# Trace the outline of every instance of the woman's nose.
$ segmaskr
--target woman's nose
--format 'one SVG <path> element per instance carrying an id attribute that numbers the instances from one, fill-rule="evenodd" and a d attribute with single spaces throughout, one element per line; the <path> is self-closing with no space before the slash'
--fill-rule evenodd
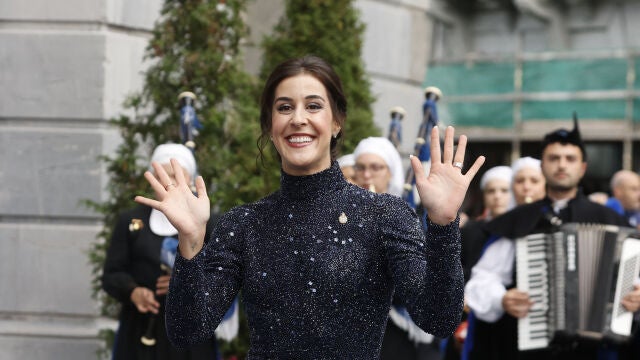
<path id="1" fill-rule="evenodd" d="M 306 117 L 306 113 L 304 109 L 304 108 L 300 109 L 297 109 L 293 112 L 292 117 L 292 122 L 294 126 L 300 126 L 304 125 L 309 121 Z"/>

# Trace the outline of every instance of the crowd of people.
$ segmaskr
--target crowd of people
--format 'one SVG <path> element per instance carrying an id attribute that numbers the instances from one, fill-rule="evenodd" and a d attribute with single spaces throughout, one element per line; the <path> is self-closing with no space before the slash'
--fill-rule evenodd
<path id="1" fill-rule="evenodd" d="M 393 136 L 363 138 L 352 154 L 337 157 L 347 113 L 346 98 L 332 66 L 316 56 L 288 60 L 276 67 L 265 84 L 261 100 L 261 138 L 268 139 L 279 155 L 281 170 L 280 189 L 257 202 L 237 207 L 213 220 L 204 180 L 195 176 L 195 161 L 173 146 L 169 156 L 154 155 L 145 177 L 154 191 L 154 198 L 136 197 L 139 207 L 124 214 L 116 227 L 105 266 L 103 288 L 124 304 L 114 358 L 216 358 L 215 330 L 241 291 L 252 341 L 248 359 L 565 359 L 632 359 L 640 357 L 638 337 L 617 343 L 571 335 L 554 341 L 546 348 L 530 351 L 517 350 L 517 320 L 526 316 L 535 302 L 516 284 L 514 240 L 530 234 L 549 233 L 560 223 L 594 223 L 633 227 L 640 222 L 640 176 L 624 169 L 611 178 L 612 196 L 589 198 L 578 188 L 588 163 L 577 123 L 572 131 L 561 129 L 546 134 L 539 159 L 528 157 L 486 170 L 480 180 L 484 213 L 460 224 L 460 209 L 468 187 L 485 159 L 465 160 L 466 137 L 462 134 L 454 148 L 454 128 L 446 127 L 442 145 L 437 120 L 428 122 L 428 163 L 414 156 L 409 160 L 416 182 L 407 185 L 400 153 L 402 108 L 392 108 Z M 134 352 L 150 352 L 138 343 L 149 327 L 150 313 L 160 317 L 152 331 L 160 341 L 153 355 L 135 357 Z M 175 239 L 171 274 L 161 272 L 159 254 L 167 237 Z M 624 297 L 621 304 L 630 313 L 640 310 L 640 285 Z M 428 87 L 426 113 L 436 115 L 435 102 L 442 94 Z M 410 189 L 417 192 L 415 210 L 401 197 Z"/>
<path id="2" fill-rule="evenodd" d="M 392 306 L 382 351 L 382 358 L 395 359 L 562 359 L 634 359 L 640 356 L 640 344 L 635 322 L 633 328 L 634 337 L 618 343 L 604 339 L 596 340 L 575 336 L 555 340 L 548 348 L 532 351 L 517 351 L 517 319 L 525 317 L 534 304 L 527 292 L 518 290 L 514 274 L 514 239 L 530 234 L 552 232 L 552 216 L 565 223 L 587 223 L 610 224 L 626 228 L 638 228 L 640 212 L 640 175 L 630 170 L 621 170 L 612 175 L 610 185 L 612 194 L 592 194 L 588 197 L 581 193 L 579 184 L 586 171 L 586 153 L 576 121 L 574 130 L 558 129 L 547 134 L 542 142 L 541 160 L 531 157 L 521 157 L 509 165 L 496 166 L 485 171 L 479 183 L 484 209 L 480 215 L 466 221 L 461 227 L 462 248 L 461 259 L 465 282 L 465 309 L 459 329 L 453 336 L 440 340 L 440 349 L 436 353 L 423 345 L 438 341 L 427 337 L 417 338 L 416 331 L 406 325 L 398 329 L 403 319 L 393 313 L 398 304 Z M 376 173 L 368 166 L 360 165 L 353 178 L 354 183 L 369 189 L 376 179 L 390 181 L 392 171 Z M 637 312 L 640 308 L 640 287 L 636 286 L 621 302 L 628 311 Z M 385 143 L 383 138 L 376 138 L 378 152 L 384 151 L 395 156 L 396 151 Z M 384 161 L 381 155 L 376 159 L 390 170 L 395 162 Z M 361 142 L 371 143 L 371 137 Z M 384 186 L 381 191 L 389 191 Z"/>
<path id="3" fill-rule="evenodd" d="M 520 181 L 515 170 L 523 171 L 523 158 L 513 164 L 512 189 L 516 207 L 484 224 L 485 242 L 479 252 L 475 249 L 466 268 L 471 268 L 471 273 L 465 287 L 465 300 L 471 312 L 462 357 L 468 359 L 633 359 L 639 357 L 637 338 L 618 343 L 607 341 L 606 337 L 596 339 L 569 333 L 553 338 L 550 345 L 541 349 L 523 351 L 518 349 L 518 319 L 525 318 L 536 304 L 533 300 L 533 295 L 518 287 L 515 274 L 515 240 L 531 234 L 549 233 L 557 230 L 560 225 L 570 223 L 614 225 L 630 229 L 629 216 L 623 217 L 623 209 L 617 212 L 606 206 L 592 201 L 582 193 L 579 184 L 585 174 L 587 166 L 587 154 L 579 131 L 578 122 L 574 120 L 574 130 L 560 129 L 549 133 L 543 138 L 539 166 L 529 159 L 531 169 L 537 170 L 530 173 L 529 182 L 538 186 L 538 190 L 523 194 L 525 186 L 516 186 Z M 640 308 L 640 287 L 636 286 L 622 299 L 622 304 L 628 311 L 635 312 Z M 624 204 L 631 203 L 636 207 L 624 210 L 638 213 L 639 191 L 614 191 L 613 199 L 629 196 L 636 198 L 632 201 L 623 200 Z M 623 172 L 630 177 L 623 182 L 630 181 L 636 187 L 637 173 Z M 601 297 L 609 297 L 606 289 L 597 289 Z M 612 185 L 619 180 L 617 174 L 613 178 Z M 463 238 L 463 249 L 468 243 Z"/>

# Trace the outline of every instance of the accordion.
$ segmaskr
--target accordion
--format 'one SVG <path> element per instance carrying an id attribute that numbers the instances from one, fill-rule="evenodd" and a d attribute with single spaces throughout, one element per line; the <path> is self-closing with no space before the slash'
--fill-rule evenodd
<path id="1" fill-rule="evenodd" d="M 570 223 L 561 226 L 556 232 L 530 235 L 516 240 L 516 279 L 518 289 L 528 292 L 534 304 L 526 317 L 518 319 L 518 350 L 540 349 L 547 347 L 557 332 L 592 338 L 608 338 L 625 341 L 630 335 L 633 315 L 620 304 L 622 298 L 634 289 L 634 282 L 640 273 L 640 236 L 634 229 L 607 225 Z"/>

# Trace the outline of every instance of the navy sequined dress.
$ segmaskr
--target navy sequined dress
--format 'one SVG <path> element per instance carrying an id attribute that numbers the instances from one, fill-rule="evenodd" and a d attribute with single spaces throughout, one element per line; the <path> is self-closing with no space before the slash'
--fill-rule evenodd
<path id="1" fill-rule="evenodd" d="M 346 182 L 336 162 L 330 168 L 314 175 L 298 177 L 282 173 L 280 190 L 254 203 L 234 208 L 222 217 L 206 247 L 192 259 L 177 258 L 168 296 L 166 318 L 169 337 L 176 347 L 186 347 L 211 337 L 217 325 L 236 295 L 241 289 L 250 327 L 250 359 L 378 359 L 393 292 L 403 299 L 414 322 L 427 332 L 443 338 L 450 335 L 459 322 L 463 303 L 463 279 L 460 261 L 460 235 L 457 220 L 446 226 L 430 224 L 426 236 L 416 214 L 401 198 L 386 194 L 375 194 Z"/>

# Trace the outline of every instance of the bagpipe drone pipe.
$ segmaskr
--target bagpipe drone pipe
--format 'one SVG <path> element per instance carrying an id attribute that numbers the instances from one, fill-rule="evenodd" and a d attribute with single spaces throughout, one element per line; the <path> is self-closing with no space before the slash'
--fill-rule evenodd
<path id="1" fill-rule="evenodd" d="M 425 89 L 425 100 L 423 104 L 423 114 L 422 121 L 419 127 L 412 154 L 418 157 L 419 160 L 424 163 L 430 162 L 431 158 L 430 145 L 430 135 L 431 131 L 438 123 L 438 119 L 436 102 L 442 97 L 442 92 L 436 87 L 430 86 Z M 414 192 L 415 178 L 415 174 L 412 166 L 408 166 L 406 171 L 402 198 L 411 206 L 416 209 L 418 206 Z"/>

